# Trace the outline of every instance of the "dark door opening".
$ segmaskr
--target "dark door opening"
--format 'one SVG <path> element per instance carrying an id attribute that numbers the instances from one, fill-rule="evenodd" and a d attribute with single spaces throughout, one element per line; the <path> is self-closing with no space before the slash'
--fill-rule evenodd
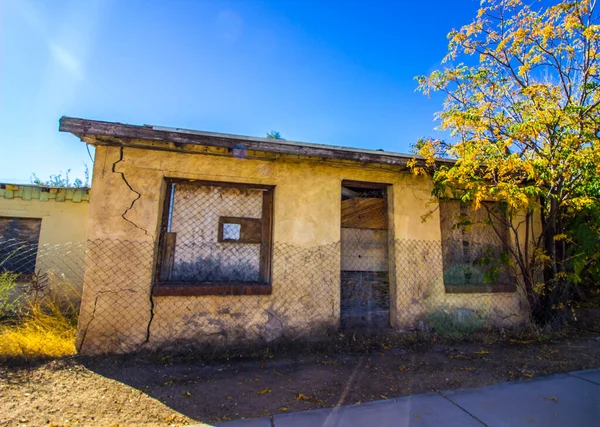
<path id="1" fill-rule="evenodd" d="M 341 221 L 341 328 L 380 329 L 389 327 L 389 310 L 390 304 L 388 246 L 387 186 L 383 184 L 373 184 L 349 181 L 342 181 Z"/>

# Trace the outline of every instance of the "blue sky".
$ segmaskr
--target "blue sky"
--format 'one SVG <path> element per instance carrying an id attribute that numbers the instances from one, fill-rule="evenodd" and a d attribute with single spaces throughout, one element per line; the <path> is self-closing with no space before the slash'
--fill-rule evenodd
<path id="1" fill-rule="evenodd" d="M 407 152 L 418 137 L 435 135 L 433 113 L 441 108 L 441 97 L 429 98 L 415 92 L 414 76 L 438 69 L 447 47 L 446 33 L 472 20 L 480 3 L 474 0 L 386 1 L 331 0 L 327 1 L 88 0 L 82 1 L 42 0 L 0 0 L 0 182 L 29 182 L 32 171 L 42 178 L 71 168 L 73 176 L 82 176 L 84 162 L 92 166 L 84 144 L 74 136 L 57 132 L 59 118 L 63 115 L 136 124 L 149 124 L 257 136 L 274 129 L 290 140 Z"/>

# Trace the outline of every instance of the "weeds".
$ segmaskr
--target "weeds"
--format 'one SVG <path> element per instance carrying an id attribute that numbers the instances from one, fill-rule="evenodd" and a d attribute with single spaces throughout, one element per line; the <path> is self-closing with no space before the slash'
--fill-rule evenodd
<path id="1" fill-rule="evenodd" d="M 77 306 L 72 303 L 73 286 L 67 283 L 58 281 L 50 285 L 42 297 L 37 292 L 34 298 L 25 298 L 20 302 L 16 316 L 0 324 L 0 359 L 10 359 L 15 358 L 26 360 L 63 357 L 75 354 L 75 340 L 77 321 Z"/>
<path id="2" fill-rule="evenodd" d="M 54 307 L 47 309 L 38 305 L 31 307 L 28 313 L 18 322 L 12 325 L 0 326 L 0 358 L 23 358 L 27 359 L 53 357 L 61 357 L 75 354 L 75 342 L 76 322 L 66 316 Z"/>
<path id="3" fill-rule="evenodd" d="M 17 284 L 16 280 L 19 275 L 6 271 L 0 271 L 0 320 L 8 317 L 14 314 L 17 309 L 18 309 L 20 297 L 16 295 Z"/>
<path id="4" fill-rule="evenodd" d="M 427 320 L 435 332 L 443 337 L 451 339 L 463 339 L 471 337 L 484 326 L 486 319 L 482 316 L 472 311 L 468 311 L 461 316 L 458 312 L 454 313 L 443 310 L 439 310 L 427 314 Z"/>

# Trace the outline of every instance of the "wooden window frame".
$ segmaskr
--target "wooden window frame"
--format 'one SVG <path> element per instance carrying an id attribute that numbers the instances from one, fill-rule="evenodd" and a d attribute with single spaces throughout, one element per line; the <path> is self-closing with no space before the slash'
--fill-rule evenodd
<path id="1" fill-rule="evenodd" d="M 245 295 L 270 295 L 272 291 L 271 277 L 272 273 L 272 255 L 273 203 L 275 186 L 271 185 L 183 179 L 177 178 L 166 178 L 159 242 L 157 246 L 157 252 L 152 291 L 153 296 L 166 296 Z M 170 281 L 163 268 L 172 268 L 172 257 L 168 253 L 171 247 L 175 247 L 175 233 L 170 233 L 168 229 L 171 211 L 171 195 L 175 184 L 262 190 L 261 235 L 260 248 L 259 271 L 260 280 L 251 282 L 233 281 L 214 282 L 198 281 Z M 222 240 L 222 220 L 236 220 L 243 222 L 247 218 L 220 217 L 218 241 L 225 244 L 255 243 L 240 241 Z"/>

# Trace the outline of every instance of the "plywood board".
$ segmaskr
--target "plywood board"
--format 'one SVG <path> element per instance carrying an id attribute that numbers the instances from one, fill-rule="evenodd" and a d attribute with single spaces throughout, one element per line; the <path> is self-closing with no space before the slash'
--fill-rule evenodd
<path id="1" fill-rule="evenodd" d="M 387 229 L 387 211 L 385 199 L 379 198 L 354 198 L 341 201 L 341 227 L 346 228 L 379 229 L 383 230 Z"/>
<path id="2" fill-rule="evenodd" d="M 341 233 L 341 271 L 388 271 L 388 241 L 387 230 L 358 229 L 346 228 L 342 228 Z"/>
<path id="3" fill-rule="evenodd" d="M 373 329 L 381 329 L 389 326 L 389 309 L 390 305 L 389 290 L 389 281 L 387 272 L 375 272 L 343 271 L 341 274 L 341 319 L 342 327 Z"/>

